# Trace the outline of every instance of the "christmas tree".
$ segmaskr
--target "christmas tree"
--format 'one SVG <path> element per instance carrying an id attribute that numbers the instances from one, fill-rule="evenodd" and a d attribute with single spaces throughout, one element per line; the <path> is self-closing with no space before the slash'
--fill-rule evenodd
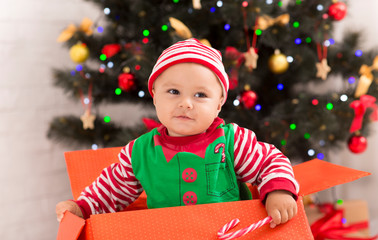
<path id="1" fill-rule="evenodd" d="M 377 52 L 359 50 L 361 34 L 357 32 L 348 32 L 339 43 L 332 38 L 334 22 L 343 20 L 347 11 L 347 4 L 341 1 L 321 0 L 306 1 L 300 0 L 291 1 L 261 0 L 248 1 L 234 0 L 201 1 L 197 0 L 146 0 L 142 1 L 124 0 L 90 0 L 98 5 L 106 24 L 100 25 L 98 20 L 94 22 L 86 18 L 80 23 L 69 25 L 58 38 L 68 49 L 73 63 L 71 69 L 54 69 L 55 84 L 83 105 L 83 116 L 59 116 L 52 120 L 48 134 L 50 138 L 89 147 L 95 144 L 101 147 L 122 146 L 157 125 L 155 116 L 143 119 L 135 126 L 122 126 L 122 122 L 113 123 L 110 116 L 103 116 L 95 107 L 101 104 L 126 102 L 138 104 L 153 109 L 152 100 L 147 89 L 147 80 L 154 64 L 162 51 L 177 41 L 193 37 L 221 51 L 230 82 L 229 96 L 219 115 L 227 122 L 234 122 L 255 132 L 259 140 L 273 144 L 289 157 L 304 161 L 314 158 L 324 159 L 328 151 L 347 144 L 353 153 L 363 152 L 366 147 L 366 137 L 369 133 L 369 122 L 377 119 L 377 107 L 374 98 L 378 96 L 377 78 L 378 62 Z M 340 89 L 316 91 L 312 90 L 318 85 L 333 86 L 337 80 L 342 82 Z"/>

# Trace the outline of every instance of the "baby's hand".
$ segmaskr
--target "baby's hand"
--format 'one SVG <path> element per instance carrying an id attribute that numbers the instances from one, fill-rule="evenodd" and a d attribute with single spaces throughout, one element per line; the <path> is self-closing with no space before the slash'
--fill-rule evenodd
<path id="1" fill-rule="evenodd" d="M 59 223 L 62 220 L 63 216 L 63 214 L 66 210 L 78 216 L 83 218 L 83 216 L 79 206 L 73 201 L 61 201 L 63 202 L 59 202 L 56 206 L 56 209 L 57 219 Z"/>
<path id="2" fill-rule="evenodd" d="M 272 217 L 272 222 L 270 223 L 270 227 L 273 228 L 282 223 L 286 223 L 286 222 L 294 217 L 297 213 L 297 205 L 295 200 L 290 192 L 283 190 L 278 190 L 276 191 L 270 192 L 267 197 L 265 205 L 268 215 Z"/>

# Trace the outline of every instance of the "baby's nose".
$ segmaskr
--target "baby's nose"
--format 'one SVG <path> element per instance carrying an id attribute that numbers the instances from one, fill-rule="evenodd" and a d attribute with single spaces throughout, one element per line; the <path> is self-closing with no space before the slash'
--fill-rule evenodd
<path id="1" fill-rule="evenodd" d="M 188 97 L 183 97 L 185 98 L 182 98 L 179 104 L 179 107 L 184 108 L 193 108 L 192 100 Z"/>

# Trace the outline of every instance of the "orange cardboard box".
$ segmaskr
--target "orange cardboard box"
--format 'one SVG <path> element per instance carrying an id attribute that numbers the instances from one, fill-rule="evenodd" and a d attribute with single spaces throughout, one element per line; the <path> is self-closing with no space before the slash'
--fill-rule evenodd
<path id="1" fill-rule="evenodd" d="M 217 240 L 217 231 L 234 218 L 240 218 L 240 224 L 230 231 L 234 231 L 248 226 L 268 216 L 265 209 L 260 200 L 250 200 L 189 206 L 154 209 L 146 209 L 146 196 L 143 194 L 123 212 L 93 215 L 89 219 L 84 220 L 67 212 L 59 225 L 57 240 L 77 240 L 133 239 L 137 240 L 154 239 L 178 239 Z M 315 159 L 293 167 L 295 176 L 301 187 L 298 202 L 298 213 L 292 220 L 273 229 L 266 225 L 238 239 L 299 239 L 303 240 L 313 239 L 304 209 L 301 196 L 313 193 L 369 175 L 369 173 L 340 166 L 320 160 Z M 122 148 L 105 148 L 107 149 L 77 151 L 65 153 L 66 162 L 73 196 L 76 199 L 84 188 L 97 178 L 102 169 L 113 163 L 118 161 L 117 155 Z"/>

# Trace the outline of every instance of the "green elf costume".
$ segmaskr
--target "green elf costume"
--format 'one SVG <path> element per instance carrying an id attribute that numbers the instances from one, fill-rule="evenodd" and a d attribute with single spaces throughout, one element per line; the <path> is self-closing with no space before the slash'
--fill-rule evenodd
<path id="1" fill-rule="evenodd" d="M 136 177 L 140 182 L 147 194 L 147 204 L 149 208 L 191 205 L 199 203 L 210 203 L 232 201 L 240 200 L 236 175 L 233 169 L 234 159 L 233 152 L 234 154 L 233 127 L 230 125 L 224 125 L 222 120 L 218 117 L 203 136 L 187 137 L 183 139 L 172 138 L 166 134 L 163 127 L 156 128 L 136 140 L 134 144 L 132 156 L 136 159 L 132 164 L 134 173 Z"/>

